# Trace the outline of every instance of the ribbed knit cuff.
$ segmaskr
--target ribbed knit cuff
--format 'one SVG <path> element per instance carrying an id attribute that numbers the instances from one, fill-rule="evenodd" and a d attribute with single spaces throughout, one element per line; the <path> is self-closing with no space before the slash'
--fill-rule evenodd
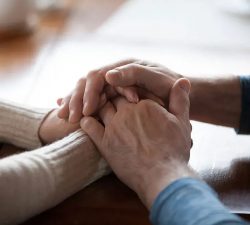
<path id="1" fill-rule="evenodd" d="M 30 149 L 34 149 L 39 147 L 42 145 L 38 135 L 38 131 L 41 123 L 47 114 L 51 110 L 45 109 L 39 109 L 25 108 L 19 105 L 15 104 L 8 103 L 1 100 L 0 103 L 0 142 L 4 142 L 9 143 L 22 148 Z"/>
<path id="2" fill-rule="evenodd" d="M 19 224 L 29 218 L 57 205 L 73 194 L 77 192 L 94 181 L 110 172 L 106 162 L 102 158 L 97 150 L 88 137 L 82 130 L 78 130 L 63 139 L 39 149 L 18 154 L 0 160 L 0 197 L 1 201 L 0 208 L 0 225 Z"/>
<path id="3" fill-rule="evenodd" d="M 84 188 L 86 186 L 103 176 L 109 174 L 111 170 L 105 160 L 101 156 L 91 140 L 81 129 L 79 129 L 65 138 L 50 145 L 42 148 L 37 151 L 47 158 L 47 161 L 49 164 L 51 175 L 54 177 L 56 186 L 55 189 L 55 195 L 58 199 L 60 201 Z"/>
<path id="4" fill-rule="evenodd" d="M 195 225 L 200 224 L 204 225 L 235 224 L 242 225 L 246 223 L 235 215 L 231 214 L 230 213 L 217 198 L 217 194 L 205 183 L 203 181 L 192 178 L 182 178 L 177 180 L 172 183 L 162 191 L 156 198 L 151 209 L 151 213 L 150 217 L 152 224 L 157 225 L 163 225 L 167 224 L 178 225 Z"/>

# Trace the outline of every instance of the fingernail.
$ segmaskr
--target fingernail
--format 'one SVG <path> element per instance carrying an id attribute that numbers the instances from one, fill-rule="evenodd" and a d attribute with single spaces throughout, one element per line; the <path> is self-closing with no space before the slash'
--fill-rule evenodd
<path id="1" fill-rule="evenodd" d="M 63 101 L 59 107 L 60 109 L 64 107 L 65 103 Z"/>
<path id="2" fill-rule="evenodd" d="M 84 122 L 84 118 L 86 117 L 84 117 L 80 120 L 80 124 L 81 126 Z"/>
<path id="3" fill-rule="evenodd" d="M 112 83 L 116 82 L 116 80 L 117 76 L 119 80 L 119 75 L 120 77 L 121 73 L 119 70 L 114 69 L 109 71 L 108 71 L 106 75 L 106 78 L 107 82 L 111 82 Z"/>
<path id="4" fill-rule="evenodd" d="M 118 75 L 122 73 L 118 70 L 114 69 L 107 72 L 109 73 L 107 74 Z"/>
<path id="5" fill-rule="evenodd" d="M 84 119 L 81 119 L 80 124 L 81 128 L 85 130 L 85 132 L 88 127 L 88 120 L 86 118 L 82 118 Z"/>
<path id="6" fill-rule="evenodd" d="M 58 106 L 61 106 L 62 102 L 62 98 L 58 98 L 60 99 L 56 99 L 58 100 L 56 101 Z"/>
<path id="7" fill-rule="evenodd" d="M 104 94 L 102 94 L 100 98 L 100 102 L 105 102 L 106 100 L 106 95 Z"/>
<path id="8" fill-rule="evenodd" d="M 129 102 L 133 103 L 134 101 L 134 99 L 133 94 L 129 93 L 128 93 L 127 97 Z"/>
<path id="9" fill-rule="evenodd" d="M 85 102 L 83 108 L 83 112 L 82 110 L 83 115 L 87 116 L 86 115 L 86 114 L 88 107 L 88 102 Z"/>
<path id="10" fill-rule="evenodd" d="M 160 98 L 158 103 L 163 107 L 165 107 L 165 104 Z"/>
<path id="11" fill-rule="evenodd" d="M 139 98 L 138 98 L 137 94 L 132 92 L 133 93 L 129 92 L 127 94 L 127 100 L 132 103 L 138 103 L 139 102 Z"/>
<path id="12" fill-rule="evenodd" d="M 139 98 L 137 94 L 133 94 L 133 98 L 136 104 L 137 103 L 139 102 Z"/>
<path id="13" fill-rule="evenodd" d="M 104 94 L 102 94 L 99 101 L 99 108 L 103 107 L 106 103 L 107 101 L 106 95 Z"/>
<path id="14" fill-rule="evenodd" d="M 86 123 L 85 125 L 85 119 L 83 119 L 85 118 L 81 119 L 80 124 L 81 128 L 85 128 Z"/>
<path id="15" fill-rule="evenodd" d="M 62 110 L 64 106 L 63 104 L 59 106 L 57 115 L 58 115 L 59 118 L 63 118 L 61 114 L 62 114 Z"/>
<path id="16" fill-rule="evenodd" d="M 69 122 L 73 123 L 74 121 L 74 117 L 75 111 L 73 110 L 70 111 Z"/>
<path id="17" fill-rule="evenodd" d="M 186 81 L 187 82 L 182 81 L 184 82 L 180 82 L 180 86 L 188 95 L 190 91 L 190 84 Z"/>

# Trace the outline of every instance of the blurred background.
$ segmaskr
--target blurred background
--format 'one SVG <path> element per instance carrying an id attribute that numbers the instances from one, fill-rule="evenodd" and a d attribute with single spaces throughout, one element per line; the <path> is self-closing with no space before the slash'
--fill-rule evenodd
<path id="1" fill-rule="evenodd" d="M 250 73 L 250 0 L 224 1 L 198 0 L 61 0 L 0 0 L 0 97 L 41 107 L 55 106 L 55 101 L 59 96 L 63 96 L 74 87 L 76 80 L 80 77 L 86 75 L 89 70 L 111 62 L 129 57 L 136 57 L 158 62 L 184 74 L 214 74 L 227 73 L 244 74 Z"/>
<path id="2" fill-rule="evenodd" d="M 214 76 L 221 74 L 250 74 L 250 0 L 143 0 L 15 0 L 0 0 L 0 96 L 5 99 L 38 107 L 55 107 L 57 98 L 65 95 L 72 89 L 79 78 L 86 75 L 88 71 L 112 62 L 129 57 L 144 59 L 163 64 L 171 69 L 184 74 L 201 76 L 207 74 Z M 194 122 L 194 129 L 193 133 L 194 145 L 191 164 L 198 172 L 219 189 L 211 179 L 219 172 L 222 176 L 226 176 L 223 171 L 230 174 L 231 168 L 235 166 L 235 161 L 249 157 L 250 139 L 243 136 L 237 136 L 232 129 Z M 234 191 L 225 189 L 219 196 L 233 211 L 250 213 L 250 206 L 242 203 L 250 202 L 250 196 L 245 192 L 237 193 L 238 202 L 231 196 Z M 242 189 L 246 189 L 245 183 L 240 183 Z M 250 174 L 250 165 L 247 160 L 248 169 Z"/>

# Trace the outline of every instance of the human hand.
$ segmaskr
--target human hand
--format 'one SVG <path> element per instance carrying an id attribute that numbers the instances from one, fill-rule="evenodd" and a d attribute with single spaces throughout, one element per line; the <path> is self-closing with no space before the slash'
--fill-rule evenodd
<path id="1" fill-rule="evenodd" d="M 189 97 L 190 83 L 185 79 L 180 79 L 173 86 L 170 94 L 169 111 L 153 101 L 149 100 L 144 100 L 136 104 L 129 103 L 125 98 L 118 98 L 113 101 L 113 104 L 109 102 L 100 110 L 99 115 L 105 127 L 93 117 L 86 117 L 82 119 L 81 124 L 82 129 L 88 134 L 118 177 L 126 184 L 137 193 L 149 209 L 157 195 L 168 185 L 175 180 L 187 176 L 195 176 L 190 170 L 187 165 L 189 159 L 191 144 L 191 128 L 189 120 Z"/>
<path id="2" fill-rule="evenodd" d="M 78 123 L 72 124 L 65 120 L 58 118 L 57 114 L 59 109 L 54 109 L 46 116 L 40 127 L 39 131 L 39 135 L 40 139 L 43 144 L 49 144 L 53 142 L 63 138 L 73 132 L 80 128 L 80 124 Z"/>
<path id="3" fill-rule="evenodd" d="M 59 111 L 58 116 L 65 119 L 69 118 L 69 122 L 77 122 L 81 119 L 83 114 L 87 116 L 91 115 L 104 105 L 108 99 L 119 94 L 127 98 L 128 102 L 137 103 L 139 99 L 150 99 L 155 101 L 162 105 L 166 104 L 169 96 L 169 91 L 176 80 L 182 76 L 169 70 L 169 69 L 159 65 L 137 60 L 125 60 L 102 68 L 98 70 L 91 71 L 87 76 L 87 78 L 83 78 L 79 80 L 77 85 L 73 92 L 63 99 L 59 99 L 58 104 L 62 106 Z"/>
<path id="4" fill-rule="evenodd" d="M 105 74 L 110 70 L 117 67 L 124 65 L 129 64 L 136 60 L 124 60 L 89 72 L 86 78 L 79 79 L 76 86 L 70 94 L 63 98 L 59 98 L 57 102 L 61 109 L 58 112 L 58 117 L 64 119 L 68 119 L 72 123 L 79 122 L 83 115 L 90 115 L 97 111 L 97 109 L 102 107 L 107 101 L 107 98 L 115 97 L 118 93 L 126 97 L 129 101 L 134 102 L 138 102 L 139 100 L 137 95 L 135 92 L 133 87 L 123 88 L 118 87 L 114 88 L 110 86 L 107 87 L 107 83 L 105 80 Z"/>

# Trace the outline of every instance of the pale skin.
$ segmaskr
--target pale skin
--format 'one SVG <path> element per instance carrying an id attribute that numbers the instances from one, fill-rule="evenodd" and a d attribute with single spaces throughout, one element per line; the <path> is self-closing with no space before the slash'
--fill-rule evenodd
<path id="1" fill-rule="evenodd" d="M 237 76 L 227 75 L 220 78 L 203 77 L 197 78 L 182 75 L 172 71 L 160 65 L 136 60 L 127 60 L 95 70 L 89 73 L 87 77 L 80 80 L 81 82 L 85 82 L 89 83 L 87 91 L 81 90 L 81 93 L 75 88 L 74 93 L 76 90 L 78 94 L 70 95 L 63 99 L 63 106 L 62 104 L 58 115 L 61 118 L 74 118 L 69 122 L 78 122 L 83 115 L 93 115 L 98 109 L 99 99 L 105 92 L 105 88 L 109 85 L 114 88 L 121 87 L 129 87 L 133 86 L 137 88 L 142 88 L 148 92 L 162 99 L 166 102 L 168 98 L 170 88 L 177 79 L 185 77 L 190 81 L 192 88 L 191 87 L 190 100 L 191 105 L 190 112 L 190 119 L 231 127 L 238 128 L 239 124 L 241 109 L 241 92 L 239 79 Z M 137 102 L 136 98 L 129 98 L 121 92 L 116 94 L 121 94 L 127 98 L 131 102 Z M 72 110 L 76 111 L 77 117 L 68 112 Z M 137 95 L 135 90 L 131 91 L 129 90 L 133 96 Z M 57 102 L 62 103 L 62 98 Z M 83 110 L 83 105 L 85 105 L 85 110 Z M 87 102 L 87 105 L 83 104 Z"/>
<path id="2" fill-rule="evenodd" d="M 79 81 L 85 84 L 84 89 L 77 88 L 65 98 L 58 101 L 61 106 L 58 116 L 65 119 L 69 118 L 70 123 L 78 122 L 84 116 L 88 116 L 81 121 L 82 128 L 88 133 L 119 178 L 137 193 L 149 209 L 153 201 L 161 190 L 172 182 L 184 176 L 197 176 L 187 167 L 188 158 L 184 157 L 187 151 L 187 143 L 190 143 L 190 131 L 185 130 L 190 119 L 238 128 L 241 110 L 241 92 L 239 78 L 235 76 L 226 76 L 222 78 L 199 78 L 187 77 L 190 82 L 182 78 L 187 76 L 176 73 L 160 65 L 134 60 L 121 62 L 93 71 L 85 78 Z M 123 95 L 128 101 L 120 100 L 119 107 L 116 99 L 113 106 L 108 102 L 103 109 L 109 112 L 103 113 L 102 106 L 109 100 L 118 95 Z M 98 115 L 106 127 L 104 127 L 94 119 L 91 115 Z M 174 103 L 183 109 L 178 112 L 172 109 Z M 140 99 L 152 99 L 155 103 L 147 100 L 141 107 Z M 145 124 L 149 124 L 150 129 L 145 129 Z M 163 165 L 158 167 L 144 166 L 151 165 Z M 129 151 L 122 151 L 124 145 Z M 183 144 L 181 148 L 177 146 L 179 142 Z M 157 144 L 157 148 L 153 147 L 152 142 Z M 163 157 L 166 152 L 170 157 Z M 182 95 L 182 98 L 172 97 Z M 189 96 L 191 106 L 189 111 L 189 101 Z M 186 92 L 180 91 L 184 89 L 189 90 Z M 95 136 L 97 131 L 99 139 Z M 152 128 L 154 133 L 149 133 Z M 124 164 L 129 165 L 124 169 Z M 135 167 L 139 174 L 135 173 Z M 190 94 L 185 97 L 184 93 Z M 175 119 L 173 124 L 171 118 Z M 190 83 L 192 87 L 190 93 Z M 187 88 L 177 88 L 182 86 Z M 144 176 L 148 179 L 143 180 Z M 181 123 L 177 121 L 186 121 Z M 176 129 L 180 131 L 175 133 Z"/>
<path id="3" fill-rule="evenodd" d="M 190 83 L 185 79 L 180 79 L 174 85 L 171 91 L 168 111 L 157 103 L 151 100 L 143 100 L 136 104 L 130 103 L 124 98 L 117 98 L 111 102 L 107 102 L 98 114 L 104 126 L 93 117 L 84 117 L 81 122 L 81 127 L 90 137 L 118 177 L 127 185 L 136 192 L 147 208 L 150 209 L 156 196 L 167 186 L 172 182 L 183 177 L 194 177 L 196 176 L 187 165 L 190 156 L 191 140 L 191 127 L 189 121 L 189 96 Z"/>
<path id="4" fill-rule="evenodd" d="M 54 109 L 48 114 L 42 123 L 39 130 L 39 136 L 43 144 L 49 144 L 53 142 L 61 139 L 78 129 L 80 128 L 79 122 L 74 124 L 70 123 L 66 120 L 65 120 L 58 118 L 57 113 L 58 115 L 58 109 Z"/>
<path id="5" fill-rule="evenodd" d="M 93 117 L 84 117 L 81 121 L 81 127 L 89 136 L 98 148 L 113 170 L 121 180 L 136 192 L 148 209 L 150 209 L 156 196 L 167 186 L 174 181 L 183 177 L 197 177 L 197 175 L 189 168 L 187 164 L 190 155 L 191 141 L 191 127 L 189 121 L 189 100 L 190 84 L 188 80 L 184 79 L 178 79 L 170 90 L 169 107 L 169 111 L 154 101 L 150 100 L 144 100 L 137 103 L 130 103 L 124 98 L 119 97 L 105 103 L 103 107 L 98 112 L 98 116 L 101 120 L 104 126 Z M 79 128 L 79 123 L 70 123 L 57 117 L 59 109 L 54 109 L 45 119 L 41 125 L 39 132 L 39 136 L 44 144 L 48 144 L 60 139 Z"/>

